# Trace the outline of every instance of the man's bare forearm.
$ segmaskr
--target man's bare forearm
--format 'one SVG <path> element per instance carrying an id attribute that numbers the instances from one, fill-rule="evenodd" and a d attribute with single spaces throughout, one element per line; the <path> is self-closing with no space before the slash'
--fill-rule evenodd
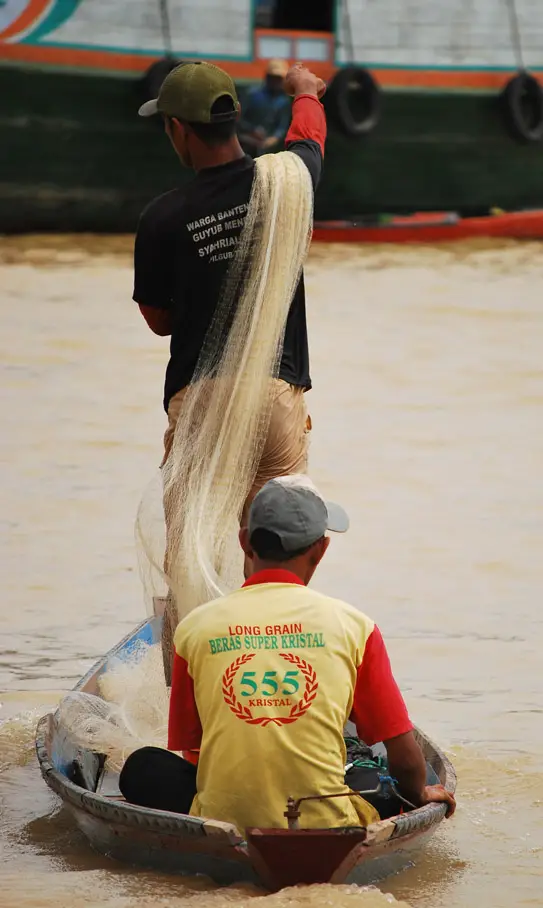
<path id="1" fill-rule="evenodd" d="M 421 749 L 415 739 L 414 735 L 411 731 L 384 742 L 387 750 L 389 774 L 397 780 L 399 790 L 403 797 L 417 807 L 432 803 L 444 803 L 446 807 L 446 816 L 450 817 L 454 814 L 456 806 L 454 795 L 448 791 L 440 784 L 426 785 L 426 762 Z"/>
<path id="2" fill-rule="evenodd" d="M 388 759 L 388 767 L 390 775 L 397 780 L 398 786 L 403 796 L 417 806 L 425 803 L 426 771 L 426 766 L 423 754 L 411 731 L 385 742 Z"/>

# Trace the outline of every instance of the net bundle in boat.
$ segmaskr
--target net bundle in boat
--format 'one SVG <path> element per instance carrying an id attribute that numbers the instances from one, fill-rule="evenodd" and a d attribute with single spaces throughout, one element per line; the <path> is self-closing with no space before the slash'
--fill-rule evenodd
<path id="1" fill-rule="evenodd" d="M 75 691 L 67 695 L 59 704 L 58 715 L 59 724 L 80 747 L 108 756 L 108 767 L 117 771 L 121 769 L 127 756 L 133 751 L 141 747 L 150 745 L 166 747 L 169 699 L 164 677 L 161 646 L 141 643 L 132 648 L 130 652 L 108 664 L 107 671 L 100 675 L 98 681 L 98 695 Z"/>
<path id="2" fill-rule="evenodd" d="M 136 534 L 148 597 L 164 593 L 167 586 L 173 595 L 175 623 L 197 606 L 227 593 L 242 582 L 242 557 L 238 539 L 240 517 L 255 476 L 269 426 L 274 379 L 278 374 L 287 316 L 311 240 L 313 195 L 309 172 L 299 157 L 290 151 L 258 158 L 245 224 L 191 382 L 184 397 L 169 458 L 162 471 L 167 538 L 166 557 L 160 544 L 162 511 L 157 501 L 158 483 L 151 486 L 141 503 L 136 523 Z M 156 581 L 162 581 L 162 588 L 157 591 Z"/>

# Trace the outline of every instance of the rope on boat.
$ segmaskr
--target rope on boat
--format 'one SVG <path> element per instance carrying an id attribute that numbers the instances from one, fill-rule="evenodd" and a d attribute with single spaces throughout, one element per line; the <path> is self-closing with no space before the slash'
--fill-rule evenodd
<path id="1" fill-rule="evenodd" d="M 352 768 L 360 768 L 377 770 L 378 784 L 376 788 L 369 790 L 357 790 L 355 793 L 363 797 L 367 795 L 382 795 L 386 797 L 390 797 L 390 792 L 411 809 L 416 809 L 416 806 L 406 799 L 399 791 L 397 787 L 398 781 L 387 772 L 387 758 L 381 755 L 374 756 L 370 747 L 356 738 L 346 736 L 345 741 L 353 758 L 345 767 L 346 773 Z"/>
<path id="2" fill-rule="evenodd" d="M 516 64 L 519 71 L 524 71 L 524 62 L 522 44 L 516 0 L 507 0 L 507 4 L 509 16 L 511 38 L 516 59 Z"/>
<path id="3" fill-rule="evenodd" d="M 348 59 L 344 62 L 351 64 L 355 62 L 355 53 L 352 26 L 348 0 L 342 0 L 341 6 L 342 16 L 342 31 L 344 39 L 344 45 Z"/>
<path id="4" fill-rule="evenodd" d="M 173 57 L 173 50 L 169 4 L 169 0 L 159 0 L 159 5 L 161 22 L 161 26 L 165 52 L 167 57 Z"/>
<path id="5" fill-rule="evenodd" d="M 363 768 L 379 770 L 386 770 L 387 766 L 386 756 L 374 756 L 370 747 L 362 742 L 358 738 L 350 737 L 345 737 L 345 744 L 353 758 L 346 766 L 345 769 L 346 773 L 350 768 Z"/>

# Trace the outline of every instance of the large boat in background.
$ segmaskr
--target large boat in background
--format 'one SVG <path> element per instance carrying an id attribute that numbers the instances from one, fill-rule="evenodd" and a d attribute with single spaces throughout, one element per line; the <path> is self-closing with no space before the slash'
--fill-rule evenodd
<path id="1" fill-rule="evenodd" d="M 195 58 L 216 61 L 236 78 L 242 101 L 246 87 L 261 80 L 268 59 L 302 60 L 330 84 L 326 99 L 329 127 L 324 179 L 317 195 L 317 220 L 368 220 L 378 215 L 436 211 L 485 216 L 493 209 L 516 210 L 543 208 L 543 20 L 539 0 L 341 0 L 101 0 L 0 0 L 0 231 L 73 230 L 110 232 L 134 230 L 140 211 L 151 198 L 187 179 L 155 122 L 142 121 L 136 114 L 141 101 L 154 94 L 172 61 Z"/>

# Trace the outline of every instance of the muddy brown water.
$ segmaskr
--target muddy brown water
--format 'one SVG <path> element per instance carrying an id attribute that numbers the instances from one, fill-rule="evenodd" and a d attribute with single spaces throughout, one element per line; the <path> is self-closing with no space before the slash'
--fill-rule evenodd
<path id="1" fill-rule="evenodd" d="M 150 334 L 131 299 L 130 239 L 29 237 L 0 240 L 1 443 L 0 756 L 0 905 L 27 908 L 62 906 L 239 906 L 260 901 L 264 908 L 372 908 L 403 900 L 414 908 L 504 908 L 543 905 L 543 605 L 543 247 L 539 244 L 461 245 L 444 248 L 315 247 L 308 268 L 308 303 L 314 386 L 308 399 L 313 420 L 311 474 L 325 493 L 348 505 L 352 522 L 350 534 L 334 541 L 315 581 L 323 590 L 358 605 L 379 623 L 387 640 L 396 673 L 415 721 L 449 753 L 459 774 L 458 810 L 410 869 L 372 889 L 320 886 L 268 895 L 248 887 L 220 889 L 204 878 L 183 879 L 132 870 L 94 853 L 41 780 L 33 753 L 34 724 L 96 659 L 145 615 L 133 544 L 133 520 L 140 495 L 159 465 L 164 418 L 160 403 L 167 344 Z"/>

